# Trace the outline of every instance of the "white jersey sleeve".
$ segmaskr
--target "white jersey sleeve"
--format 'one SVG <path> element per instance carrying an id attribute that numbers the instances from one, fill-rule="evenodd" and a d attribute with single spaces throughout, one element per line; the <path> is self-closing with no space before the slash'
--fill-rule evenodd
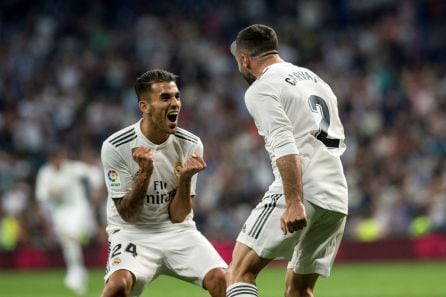
<path id="1" fill-rule="evenodd" d="M 254 96 L 246 97 L 246 105 L 257 126 L 260 135 L 264 137 L 267 144 L 271 149 L 276 159 L 286 155 L 299 153 L 294 138 L 291 123 L 281 104 L 275 96 L 264 93 L 259 93 Z"/>
<path id="2" fill-rule="evenodd" d="M 133 179 L 128 165 L 125 161 L 123 156 L 119 152 L 110 142 L 104 142 L 102 146 L 101 153 L 101 158 L 104 170 L 106 185 L 110 198 L 122 198 L 131 190 L 131 186 L 133 182 Z"/>

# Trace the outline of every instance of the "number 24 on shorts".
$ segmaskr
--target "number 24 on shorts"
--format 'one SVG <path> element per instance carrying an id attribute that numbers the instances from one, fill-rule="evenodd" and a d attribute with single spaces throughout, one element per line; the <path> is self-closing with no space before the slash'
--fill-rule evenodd
<path id="1" fill-rule="evenodd" d="M 122 244 L 116 244 L 112 249 L 111 253 L 110 258 L 113 258 L 121 254 L 121 252 Z M 137 256 L 136 245 L 132 243 L 129 243 L 126 247 L 124 251 L 127 252 L 131 253 L 133 257 L 135 257 Z"/>

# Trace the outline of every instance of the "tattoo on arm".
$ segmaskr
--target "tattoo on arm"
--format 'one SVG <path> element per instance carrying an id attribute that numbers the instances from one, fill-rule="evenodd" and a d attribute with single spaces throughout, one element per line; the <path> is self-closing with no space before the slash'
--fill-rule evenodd
<path id="1" fill-rule="evenodd" d="M 138 174 L 135 179 L 135 181 L 132 190 L 125 195 L 123 198 L 113 199 L 118 212 L 122 218 L 124 220 L 129 223 L 136 223 L 143 210 L 145 198 L 150 178 L 150 175 Z"/>

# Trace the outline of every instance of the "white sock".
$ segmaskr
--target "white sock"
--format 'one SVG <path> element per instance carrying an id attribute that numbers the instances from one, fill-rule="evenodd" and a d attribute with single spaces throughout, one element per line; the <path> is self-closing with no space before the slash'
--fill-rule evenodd
<path id="1" fill-rule="evenodd" d="M 248 283 L 241 282 L 237 282 L 229 286 L 226 291 L 226 296 L 229 297 L 251 297 L 255 296 L 256 297 L 258 296 L 258 292 L 256 286 L 252 284 Z"/>
<path id="2" fill-rule="evenodd" d="M 87 276 L 85 267 L 83 261 L 82 247 L 78 242 L 71 240 L 65 240 L 61 242 L 64 258 L 67 268 L 67 273 L 65 279 L 65 285 L 69 288 L 75 291 L 78 295 L 82 295 L 85 293 L 87 284 Z"/>

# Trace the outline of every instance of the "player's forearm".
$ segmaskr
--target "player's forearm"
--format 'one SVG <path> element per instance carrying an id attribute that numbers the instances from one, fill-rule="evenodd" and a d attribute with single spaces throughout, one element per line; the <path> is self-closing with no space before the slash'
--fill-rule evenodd
<path id="1" fill-rule="evenodd" d="M 131 191 L 126 194 L 122 199 L 117 200 L 116 205 L 118 212 L 123 220 L 131 224 L 136 223 L 140 216 L 143 210 L 147 189 L 151 174 L 143 174 L 139 173 L 135 179 L 135 181 Z"/>
<path id="2" fill-rule="evenodd" d="M 192 200 L 190 195 L 191 183 L 191 178 L 180 178 L 179 184 L 176 193 L 169 206 L 169 211 L 170 219 L 173 223 L 177 223 L 182 222 L 191 211 L 192 209 Z"/>
<path id="3" fill-rule="evenodd" d="M 299 155 L 293 154 L 280 157 L 276 162 L 282 179 L 283 185 L 284 193 L 287 205 L 298 202 L 303 202 L 303 198 L 302 195 L 303 191 L 302 184 L 302 174 L 301 163 Z"/>

